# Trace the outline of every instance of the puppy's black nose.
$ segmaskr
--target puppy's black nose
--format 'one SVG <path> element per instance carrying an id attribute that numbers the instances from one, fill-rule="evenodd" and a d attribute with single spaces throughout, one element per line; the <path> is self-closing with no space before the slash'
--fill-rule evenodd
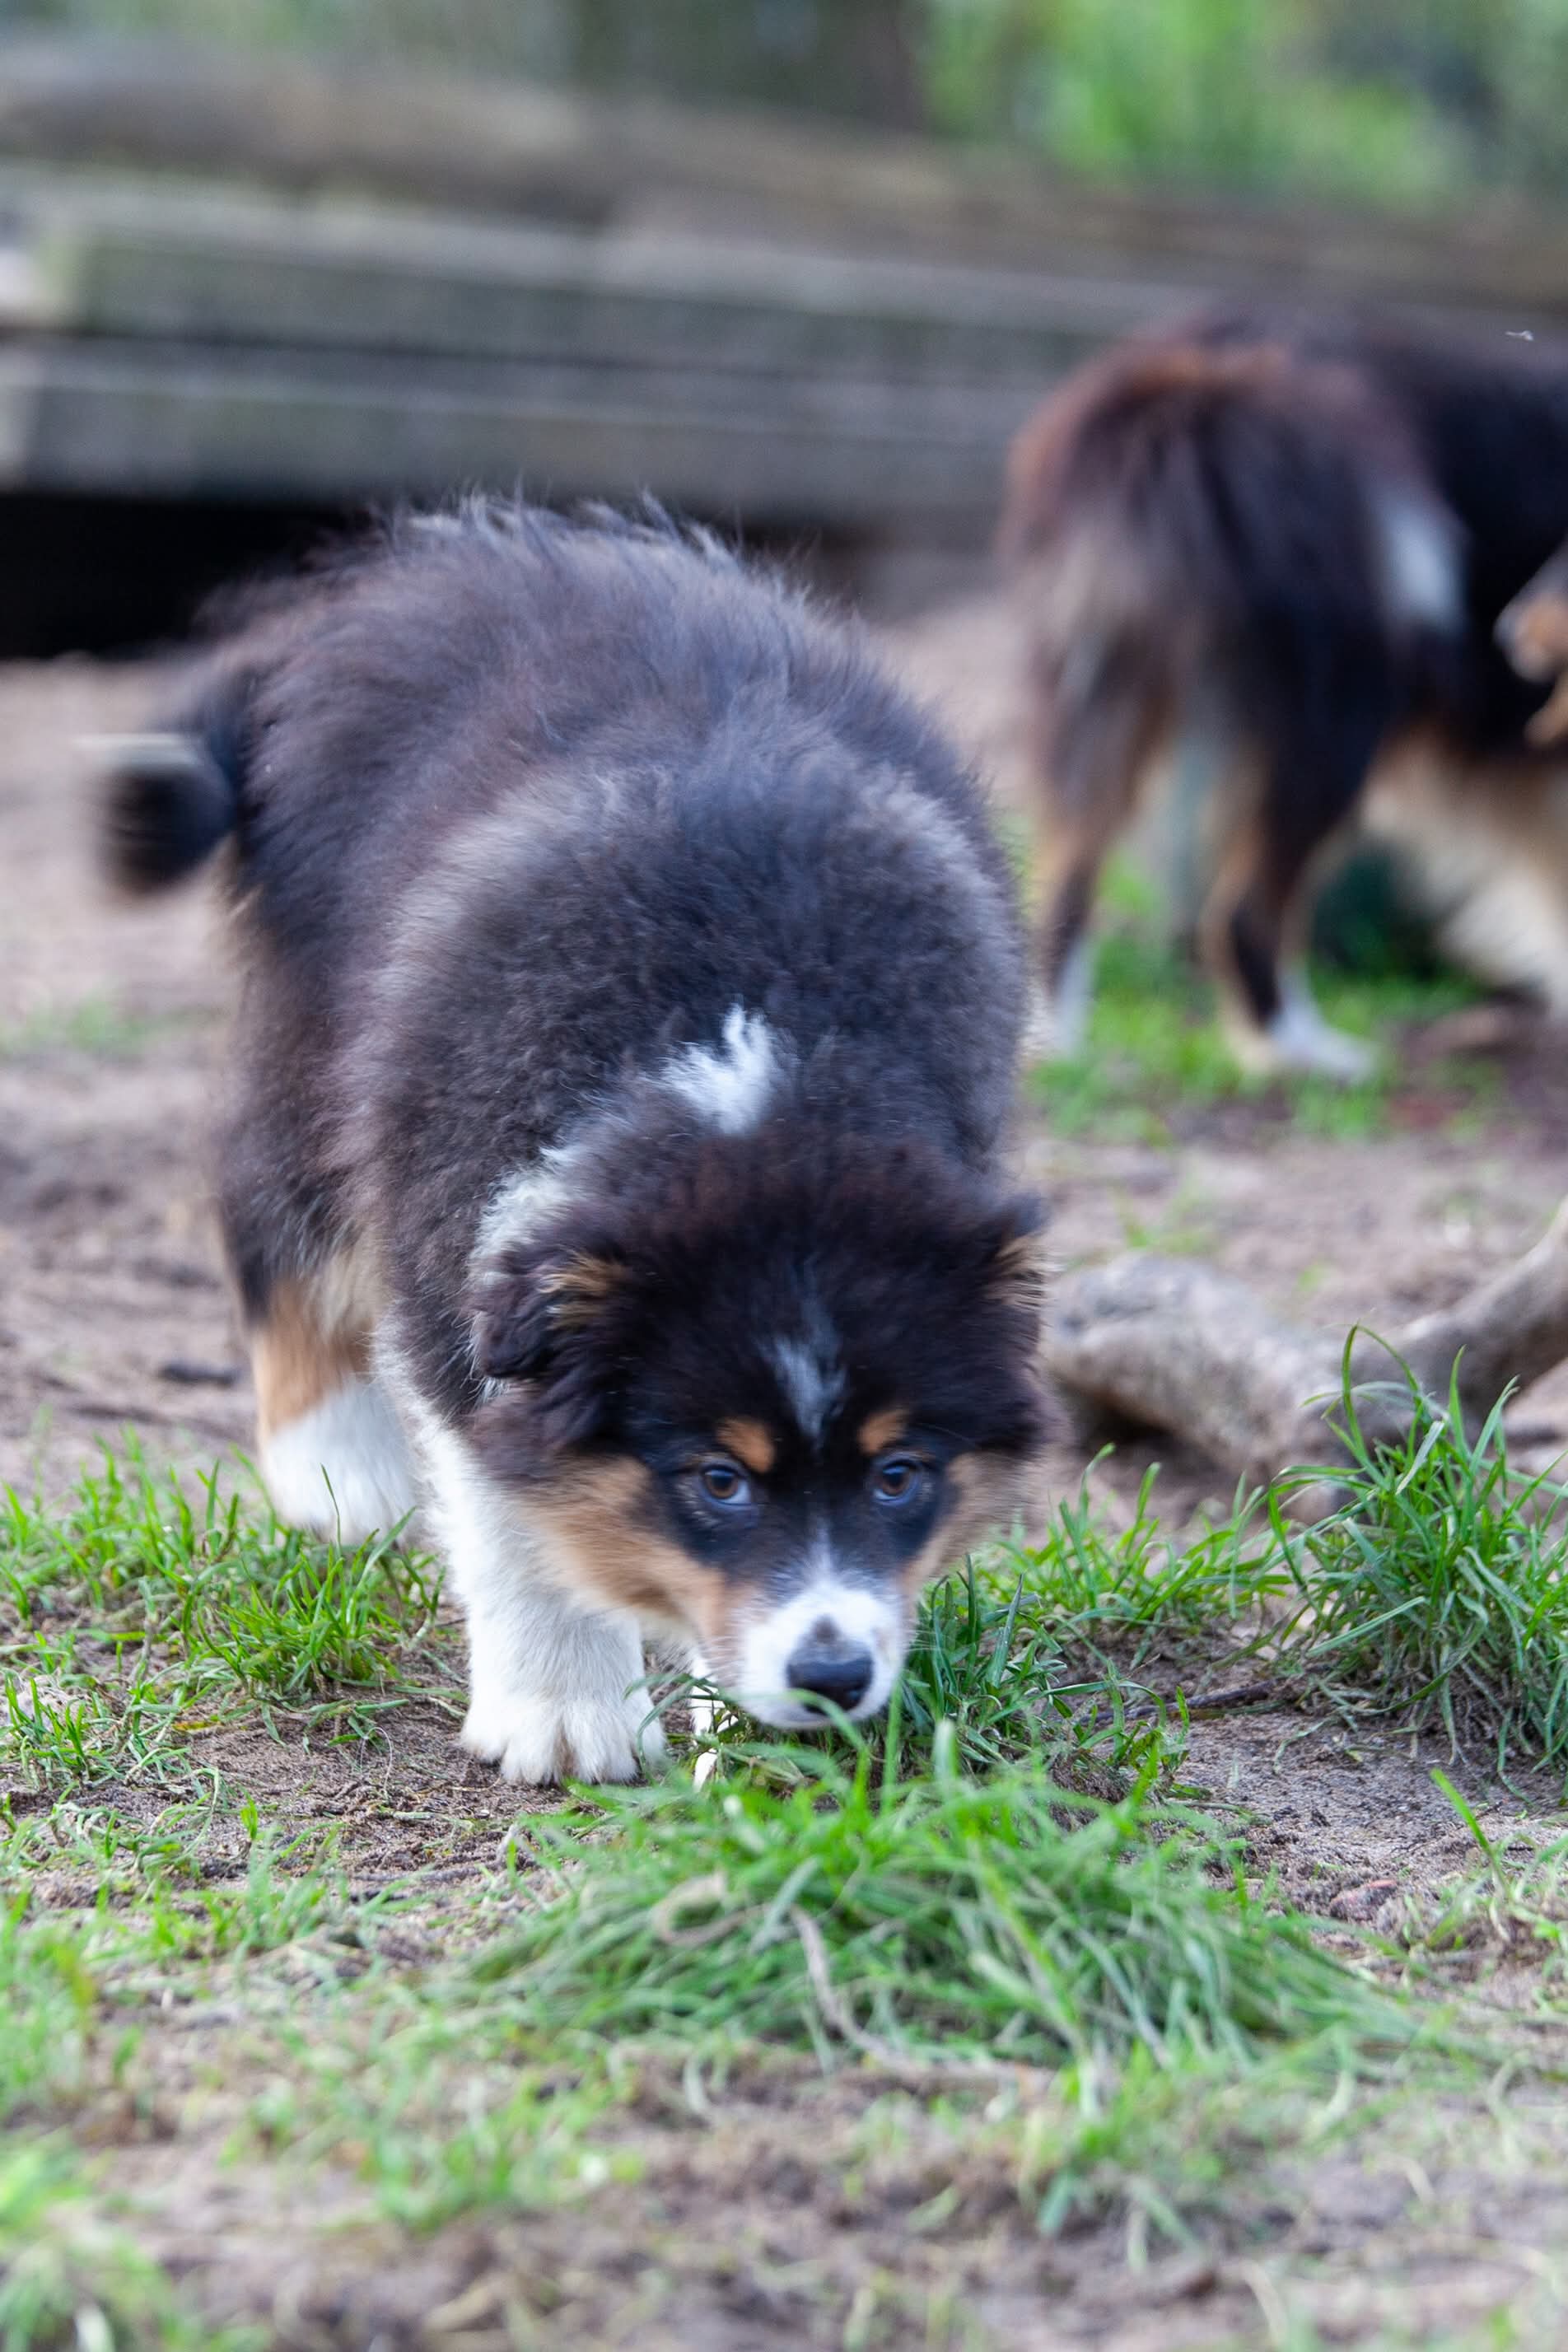
<path id="1" fill-rule="evenodd" d="M 847 1711 L 851 1710 L 870 1688 L 875 1664 L 868 1650 L 858 1646 L 806 1644 L 802 1645 L 790 1656 L 785 1672 L 788 1688 L 821 1696 Z"/>

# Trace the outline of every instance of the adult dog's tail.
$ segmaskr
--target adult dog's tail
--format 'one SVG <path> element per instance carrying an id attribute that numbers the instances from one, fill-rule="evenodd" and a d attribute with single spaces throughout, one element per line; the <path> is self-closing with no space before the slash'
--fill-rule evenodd
<path id="1" fill-rule="evenodd" d="M 1012 452 L 1003 551 L 1038 572 L 1034 604 L 1040 625 L 1075 666 L 1093 644 L 1154 639 L 1160 666 L 1175 684 L 1194 663 L 1216 666 L 1239 717 L 1264 720 L 1318 684 L 1325 635 L 1335 648 L 1396 643 L 1423 629 L 1453 630 L 1463 598 L 1458 528 L 1430 485 L 1399 421 L 1353 369 L 1309 359 L 1265 340 L 1240 346 L 1207 341 L 1201 326 L 1189 335 L 1128 346 L 1071 380 L 1024 430 Z"/>

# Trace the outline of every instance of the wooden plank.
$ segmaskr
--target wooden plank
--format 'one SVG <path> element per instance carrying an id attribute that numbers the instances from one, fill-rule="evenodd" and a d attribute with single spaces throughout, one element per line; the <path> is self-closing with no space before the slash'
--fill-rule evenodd
<path id="1" fill-rule="evenodd" d="M 1089 275 L 1195 276 L 1204 283 L 1315 299 L 1407 299 L 1508 314 L 1516 327 L 1568 314 L 1568 218 L 1474 197 L 1440 221 L 1064 182 L 1015 157 L 889 133 L 763 115 L 727 114 L 533 88 L 373 72 L 358 60 L 305 62 L 157 42 L 14 38 L 0 47 L 0 154 L 210 173 L 289 188 L 356 187 L 487 212 L 600 225 L 653 216 L 699 229 L 828 242 L 849 250 L 917 251 Z"/>
<path id="2" fill-rule="evenodd" d="M 0 487 L 205 497 L 341 500 L 447 492 L 456 485 L 525 487 L 537 497 L 626 496 L 648 489 L 677 506 L 761 522 L 926 525 L 974 537 L 987 529 L 999 494 L 1001 454 L 1034 397 L 1025 386 L 991 391 L 798 381 L 717 384 L 710 373 L 447 362 L 445 366 L 319 353 L 305 369 L 296 355 L 123 342 L 16 341 L 0 348 Z"/>
<path id="3" fill-rule="evenodd" d="M 834 373 L 953 382 L 1046 381 L 1100 341 L 1196 299 L 1196 289 L 807 253 L 690 236 L 605 235 L 481 223 L 387 208 L 289 205 L 202 192 L 82 186 L 11 173 L 0 181 L 26 260 L 26 294 L 12 300 L 9 321 L 69 332 L 442 354 L 700 362 L 717 369 Z"/>

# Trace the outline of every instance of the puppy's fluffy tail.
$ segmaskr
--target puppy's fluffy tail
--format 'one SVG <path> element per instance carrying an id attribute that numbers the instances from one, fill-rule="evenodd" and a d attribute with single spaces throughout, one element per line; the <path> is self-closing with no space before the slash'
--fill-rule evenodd
<path id="1" fill-rule="evenodd" d="M 211 856 L 239 824 L 244 787 L 243 715 L 247 696 L 243 685 L 230 678 L 221 692 L 205 698 L 185 722 L 167 730 L 96 738 L 88 746 L 100 771 L 100 847 L 108 877 L 121 889 L 139 896 L 153 893 L 181 881 Z"/>

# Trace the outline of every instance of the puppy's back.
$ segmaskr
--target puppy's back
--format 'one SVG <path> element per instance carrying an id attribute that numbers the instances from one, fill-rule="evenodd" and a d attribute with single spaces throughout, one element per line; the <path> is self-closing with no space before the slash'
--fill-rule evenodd
<path id="1" fill-rule="evenodd" d="M 522 508 L 472 504 L 450 514 L 407 520 L 307 584 L 293 613 L 273 604 L 252 639 L 225 649 L 193 708 L 195 766 L 159 795 L 141 778 L 139 856 L 157 879 L 221 832 L 258 1013 L 252 1058 L 278 1063 L 276 1087 L 321 1105 L 377 1088 L 417 1119 L 435 1090 L 460 1123 L 465 1066 L 487 1129 L 475 1151 L 526 1153 L 620 1066 L 718 1034 L 731 1004 L 767 1008 L 837 1080 L 911 1128 L 934 1118 L 963 1150 L 989 1150 L 1006 1111 L 1023 994 L 1023 962 L 1011 876 L 978 788 L 932 725 L 880 673 L 852 628 L 825 623 L 797 593 L 662 521 L 574 524 Z M 526 1063 L 526 1135 L 482 1102 L 503 1048 Z M 146 832 L 173 805 L 185 829 L 162 865 Z M 342 1076 L 342 1054 L 367 1037 L 374 1067 Z"/>

